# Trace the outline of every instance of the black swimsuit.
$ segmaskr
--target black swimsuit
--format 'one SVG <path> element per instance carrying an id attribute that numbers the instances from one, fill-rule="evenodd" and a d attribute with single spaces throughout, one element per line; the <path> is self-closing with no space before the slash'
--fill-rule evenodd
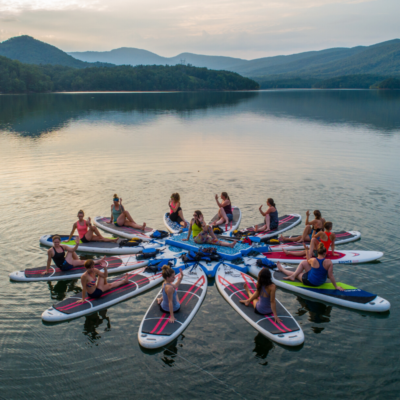
<path id="1" fill-rule="evenodd" d="M 58 267 L 61 269 L 64 263 L 65 259 L 65 253 L 64 249 L 62 253 L 57 253 L 55 247 L 53 247 L 54 255 L 52 258 L 57 267 Z"/>

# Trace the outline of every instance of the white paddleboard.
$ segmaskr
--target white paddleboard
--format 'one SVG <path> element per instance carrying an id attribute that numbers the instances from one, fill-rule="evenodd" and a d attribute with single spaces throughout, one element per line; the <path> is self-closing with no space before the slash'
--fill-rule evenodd
<path id="1" fill-rule="evenodd" d="M 181 307 L 179 312 L 173 314 L 176 319 L 175 323 L 168 323 L 170 313 L 166 313 L 162 312 L 156 298 L 162 297 L 162 289 L 158 294 L 150 306 L 140 325 L 138 335 L 138 339 L 141 346 L 152 349 L 161 347 L 166 345 L 179 336 L 187 327 L 195 316 L 205 297 L 207 289 L 207 279 L 203 271 L 200 267 L 196 265 L 183 270 L 184 277 L 177 291 Z"/>
<path id="2" fill-rule="evenodd" d="M 163 220 L 164 224 L 169 232 L 173 234 L 177 234 L 183 232 L 181 231 L 187 230 L 190 225 L 191 224 L 187 221 L 186 220 L 187 226 L 186 228 L 185 228 L 178 223 L 176 222 L 171 221 L 169 217 L 170 213 L 166 212 L 163 217 Z"/>
<path id="3" fill-rule="evenodd" d="M 329 278 L 323 285 L 316 287 L 307 286 L 298 280 L 292 281 L 284 279 L 285 275 L 277 270 L 271 271 L 273 283 L 282 288 L 311 298 L 349 308 L 359 310 L 371 312 L 384 312 L 390 310 L 390 303 L 381 297 L 341 282 L 336 283 L 345 289 L 343 292 L 335 289 Z M 257 277 L 261 268 L 257 266 L 254 260 L 248 270 L 252 275 Z M 285 268 L 295 272 L 295 267 L 289 267 L 282 265 Z"/>
<path id="4" fill-rule="evenodd" d="M 256 281 L 250 276 L 238 271 L 234 268 L 221 265 L 218 269 L 216 275 L 216 284 L 220 292 L 227 302 L 234 308 L 236 312 L 258 331 L 270 339 L 280 344 L 288 346 L 298 346 L 304 342 L 304 334 L 301 328 L 297 322 L 281 303 L 276 299 L 277 313 L 282 323 L 276 323 L 273 314 L 264 315 L 256 314 L 253 305 L 246 306 L 239 301 L 249 298 L 244 288 L 244 283 L 248 284 L 253 293 L 256 289 Z"/>
<path id="5" fill-rule="evenodd" d="M 114 223 L 110 224 L 109 222 L 110 218 L 108 217 L 98 216 L 94 218 L 94 224 L 98 227 L 105 231 L 113 234 L 118 236 L 130 239 L 135 238 L 139 238 L 145 241 L 153 240 L 150 236 L 155 230 L 146 226 L 145 231 L 140 230 L 130 227 L 122 226 L 124 227 L 117 227 Z"/>

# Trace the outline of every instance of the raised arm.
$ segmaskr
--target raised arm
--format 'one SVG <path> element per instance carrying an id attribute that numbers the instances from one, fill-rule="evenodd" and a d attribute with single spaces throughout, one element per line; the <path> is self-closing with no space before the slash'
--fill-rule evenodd
<path id="1" fill-rule="evenodd" d="M 215 198 L 216 202 L 219 208 L 223 205 L 219 202 L 218 197 L 218 196 L 216 193 Z"/>
<path id="2" fill-rule="evenodd" d="M 62 246 L 64 250 L 69 252 L 73 252 L 77 251 L 78 248 L 80 244 L 80 239 L 78 235 L 77 237 L 76 235 L 75 240 L 76 243 L 74 247 L 63 245 Z"/>
<path id="3" fill-rule="evenodd" d="M 71 232 L 67 241 L 68 242 L 70 241 L 77 227 L 77 224 L 75 223 L 74 222 Z"/>
<path id="4" fill-rule="evenodd" d="M 263 205 L 262 204 L 259 208 L 260 213 L 264 216 L 267 214 L 263 212 L 262 209 Z"/>
<path id="5" fill-rule="evenodd" d="M 278 316 L 277 314 L 276 307 L 276 297 L 275 299 L 276 286 L 274 285 L 273 284 L 271 290 L 270 294 L 270 298 L 271 308 L 275 318 L 275 322 L 278 323 L 282 322 L 281 321 Z"/>
<path id="6" fill-rule="evenodd" d="M 176 283 L 173 284 L 173 285 L 175 288 L 176 289 L 178 288 L 183 278 L 183 271 L 181 267 L 180 269 L 180 274 L 178 279 Z"/>
<path id="7" fill-rule="evenodd" d="M 309 223 L 309 219 L 310 213 L 308 209 L 306 213 L 306 219 L 305 223 L 306 227 L 308 225 L 312 225 Z"/>

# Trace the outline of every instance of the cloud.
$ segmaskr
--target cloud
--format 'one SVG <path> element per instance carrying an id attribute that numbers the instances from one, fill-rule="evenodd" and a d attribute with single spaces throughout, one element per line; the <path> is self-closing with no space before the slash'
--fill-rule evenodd
<path id="1" fill-rule="evenodd" d="M 11 12 L 16 13 L 29 10 L 54 10 L 77 9 L 86 9 L 95 8 L 99 6 L 99 1 L 95 0 L 28 0 L 0 0 L 0 12 Z M 107 5 L 104 3 L 103 8 Z"/>

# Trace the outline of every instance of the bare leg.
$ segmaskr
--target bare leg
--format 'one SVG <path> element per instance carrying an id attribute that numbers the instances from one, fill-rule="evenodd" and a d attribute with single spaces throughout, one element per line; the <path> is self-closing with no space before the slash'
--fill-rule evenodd
<path id="1" fill-rule="evenodd" d="M 297 278 L 300 280 L 304 272 L 308 272 L 311 268 L 311 265 L 306 261 L 308 260 L 303 260 L 299 265 L 295 271 L 296 272 L 284 271 L 284 269 L 280 266 L 278 266 L 278 269 L 286 275 L 288 276 L 283 279 L 287 279 L 293 281 Z"/>
<path id="2" fill-rule="evenodd" d="M 72 252 L 67 252 L 65 259 L 66 260 L 68 264 L 75 266 L 73 267 L 79 266 L 83 266 L 85 262 L 84 260 L 74 259 L 73 254 Z"/>
<path id="3" fill-rule="evenodd" d="M 247 283 L 244 284 L 244 289 L 245 289 L 247 294 L 249 298 L 253 295 L 252 294 L 250 291 Z M 256 305 L 258 301 L 258 299 L 254 299 L 252 303 L 254 308 L 256 308 Z"/>
<path id="4" fill-rule="evenodd" d="M 180 225 L 184 227 L 185 229 L 187 225 L 187 224 L 184 218 L 182 210 L 181 209 L 178 213 L 179 217 L 183 220 L 180 223 Z"/>
<path id="5" fill-rule="evenodd" d="M 296 242 L 301 240 L 303 236 L 301 236 L 303 235 L 294 237 L 288 238 L 290 237 L 284 237 L 282 234 L 279 238 L 279 241 L 282 242 Z"/>
<path id="6" fill-rule="evenodd" d="M 80 259 L 76 253 L 77 252 L 73 252 L 72 255 L 73 259 L 76 260 L 80 260 Z"/>
<path id="7" fill-rule="evenodd" d="M 215 244 L 224 247 L 228 247 L 233 248 L 237 244 L 237 240 L 234 241 L 229 243 L 230 242 L 226 242 L 219 240 L 218 241 L 216 244 L 215 241 L 212 237 L 209 236 L 207 239 L 207 243 L 211 244 Z"/>
<path id="8" fill-rule="evenodd" d="M 130 226 L 136 229 L 139 229 L 144 231 L 146 226 L 146 222 L 141 225 L 137 224 L 133 219 L 128 211 L 125 211 L 124 213 L 126 217 L 124 224 L 126 226 Z"/>
<path id="9" fill-rule="evenodd" d="M 265 220 L 266 224 L 260 227 L 255 226 L 254 229 L 255 232 L 265 232 L 270 230 L 270 216 L 268 213 L 265 217 Z"/>
<path id="10" fill-rule="evenodd" d="M 226 223 L 224 224 L 229 224 L 229 221 L 226 215 L 226 214 L 225 210 L 221 207 L 218 212 L 218 214 L 220 217 L 220 219 L 216 222 L 212 224 L 215 225 L 220 225 Z"/>
<path id="11" fill-rule="evenodd" d="M 296 242 L 310 241 L 309 240 L 309 236 L 311 233 L 311 226 L 309 225 L 307 225 L 304 230 L 303 233 L 302 238 Z"/>
<path id="12" fill-rule="evenodd" d="M 110 289 L 118 287 L 129 282 L 129 273 L 125 274 L 125 275 L 123 279 L 120 279 L 112 283 L 108 283 L 106 282 L 106 278 L 103 278 L 99 277 L 97 285 L 98 288 L 104 292 L 110 290 Z"/>
<path id="13" fill-rule="evenodd" d="M 95 265 L 98 265 L 104 268 L 105 267 L 107 266 L 107 262 L 105 260 L 106 257 L 104 255 L 104 257 L 98 260 L 95 260 Z"/>
<path id="14" fill-rule="evenodd" d="M 293 251 L 288 251 L 287 249 L 283 248 L 283 252 L 287 255 L 291 255 L 300 257 L 301 256 L 305 256 L 307 255 L 305 250 Z"/>

